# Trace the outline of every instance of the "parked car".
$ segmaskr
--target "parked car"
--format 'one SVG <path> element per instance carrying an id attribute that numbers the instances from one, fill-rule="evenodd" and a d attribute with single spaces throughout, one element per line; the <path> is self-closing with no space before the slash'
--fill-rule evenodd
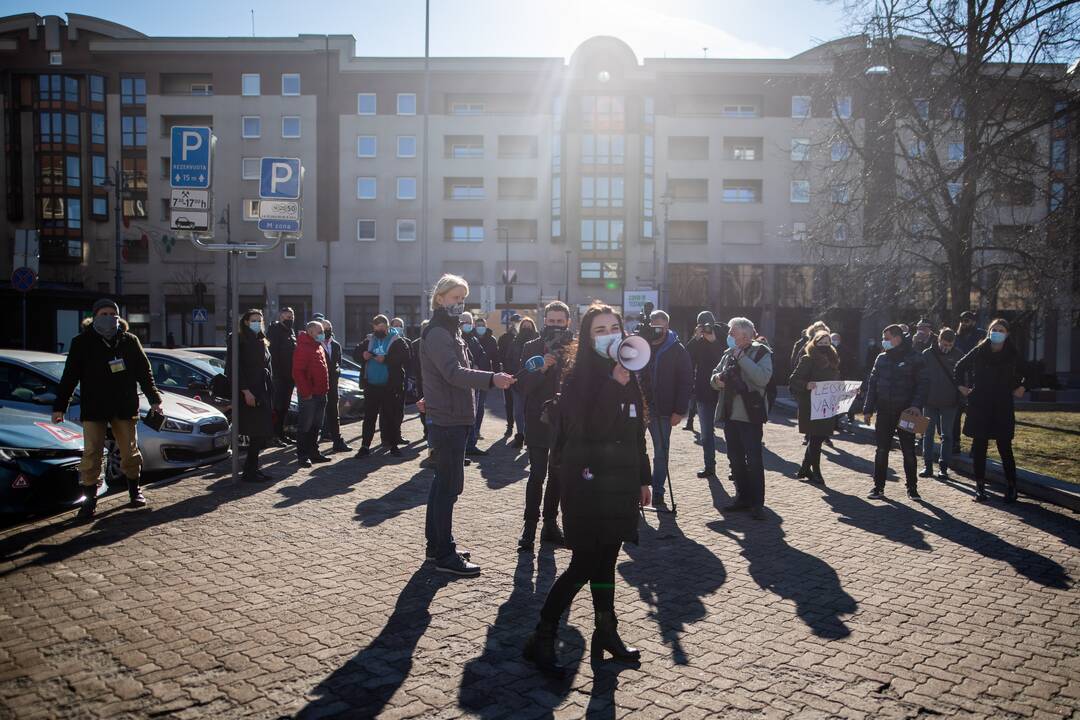
<path id="1" fill-rule="evenodd" d="M 167 391 L 162 391 L 162 405 L 166 420 L 160 431 L 155 431 L 144 423 L 138 425 L 138 444 L 143 457 L 144 472 L 179 470 L 215 463 L 229 457 L 229 422 L 222 413 L 208 404 Z M 20 409 L 49 417 L 65 362 L 64 356 L 51 353 L 16 350 L 0 350 L 0 407 Z M 120 483 L 119 452 L 111 438 L 107 444 L 106 483 L 113 484 Z M 77 387 L 66 417 L 78 425 L 80 414 L 79 391 Z M 150 408 L 148 400 L 140 393 L 140 417 L 144 417 Z"/>
<path id="2" fill-rule="evenodd" d="M 79 484 L 78 467 L 83 448 L 83 435 L 80 427 L 67 420 L 57 425 L 41 413 L 0 406 L 0 513 L 26 513 L 76 505 L 84 501 L 84 492 Z"/>
<path id="3" fill-rule="evenodd" d="M 225 361 L 221 359 L 184 349 L 171 349 L 147 348 L 146 353 L 150 362 L 156 385 L 160 390 L 172 392 L 205 402 L 219 409 L 228 417 L 229 413 L 230 398 L 218 398 L 210 390 L 213 377 L 225 373 Z"/>

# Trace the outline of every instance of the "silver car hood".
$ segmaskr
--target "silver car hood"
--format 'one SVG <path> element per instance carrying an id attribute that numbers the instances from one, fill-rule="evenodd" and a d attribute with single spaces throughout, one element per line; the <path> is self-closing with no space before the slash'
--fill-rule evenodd
<path id="1" fill-rule="evenodd" d="M 159 390 L 162 397 L 162 409 L 166 417 L 192 422 L 211 417 L 219 417 L 224 419 L 224 415 L 213 407 L 205 403 L 174 393 Z M 140 392 L 140 415 L 146 414 L 150 408 L 150 403 L 144 395 Z"/>

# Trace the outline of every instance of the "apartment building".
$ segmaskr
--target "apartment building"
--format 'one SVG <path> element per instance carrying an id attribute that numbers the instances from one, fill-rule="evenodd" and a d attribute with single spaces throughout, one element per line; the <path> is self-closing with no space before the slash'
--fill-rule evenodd
<path id="1" fill-rule="evenodd" d="M 28 15 L 0 18 L 0 84 L 6 117 L 1 179 L 9 210 L 0 221 L 0 241 L 10 245 L 15 228 L 37 228 L 42 236 L 41 283 L 32 314 L 39 348 L 65 341 L 72 313 L 115 286 L 115 189 L 104 182 L 118 160 L 124 177 L 121 268 L 122 293 L 136 327 L 149 343 L 222 341 L 227 281 L 222 257 L 198 252 L 167 230 L 167 128 L 174 124 L 209 124 L 217 137 L 213 184 L 216 219 L 228 208 L 233 241 L 258 240 L 256 159 L 267 154 L 301 157 L 305 166 L 303 239 L 240 261 L 241 305 L 326 312 L 347 346 L 360 341 L 377 311 L 399 315 L 415 326 L 425 314 L 428 289 L 442 272 L 460 273 L 474 286 L 471 302 L 490 292 L 496 310 L 530 311 L 556 297 L 582 306 L 596 299 L 620 306 L 624 291 L 665 286 L 667 303 L 681 331 L 706 306 L 721 316 L 747 315 L 783 348 L 810 321 L 828 275 L 804 250 L 815 201 L 836 201 L 825 179 L 846 150 L 826 142 L 836 112 L 860 125 L 861 98 L 814 96 L 810 89 L 831 64 L 826 45 L 787 59 L 638 59 L 626 44 L 610 36 L 589 39 L 569 58 L 431 58 L 382 58 L 358 56 L 352 36 L 302 36 L 295 38 L 153 38 L 104 20 L 69 14 L 66 19 Z M 1080 366 L 1080 333 L 1067 304 L 1049 316 L 1028 351 L 1060 374 Z M 834 314 L 836 327 L 861 348 L 884 321 L 857 307 L 842 307 Z M 212 311 L 210 324 L 192 325 L 190 311 L 200 305 Z M 78 115 L 78 144 L 65 123 L 68 113 Z M 506 270 L 513 276 L 512 302 L 504 302 Z M 64 217 L 56 217 L 56 197 L 65 199 Z"/>

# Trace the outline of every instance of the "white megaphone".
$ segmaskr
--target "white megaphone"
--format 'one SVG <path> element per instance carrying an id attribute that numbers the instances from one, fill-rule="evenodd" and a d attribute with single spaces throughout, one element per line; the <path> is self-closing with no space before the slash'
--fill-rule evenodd
<path id="1" fill-rule="evenodd" d="M 651 355 L 651 347 L 645 339 L 638 335 L 630 335 L 617 344 L 613 343 L 608 350 L 610 357 L 629 371 L 634 372 L 642 370 L 649 362 Z"/>

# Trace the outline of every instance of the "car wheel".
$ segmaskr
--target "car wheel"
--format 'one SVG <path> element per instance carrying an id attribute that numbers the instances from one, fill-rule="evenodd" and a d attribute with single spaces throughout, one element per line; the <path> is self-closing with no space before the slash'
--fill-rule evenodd
<path id="1" fill-rule="evenodd" d="M 119 450 L 115 441 L 111 438 L 106 441 L 106 450 L 104 464 L 105 485 L 107 486 L 107 491 L 120 490 L 126 490 L 126 481 L 121 470 L 121 460 Z"/>

